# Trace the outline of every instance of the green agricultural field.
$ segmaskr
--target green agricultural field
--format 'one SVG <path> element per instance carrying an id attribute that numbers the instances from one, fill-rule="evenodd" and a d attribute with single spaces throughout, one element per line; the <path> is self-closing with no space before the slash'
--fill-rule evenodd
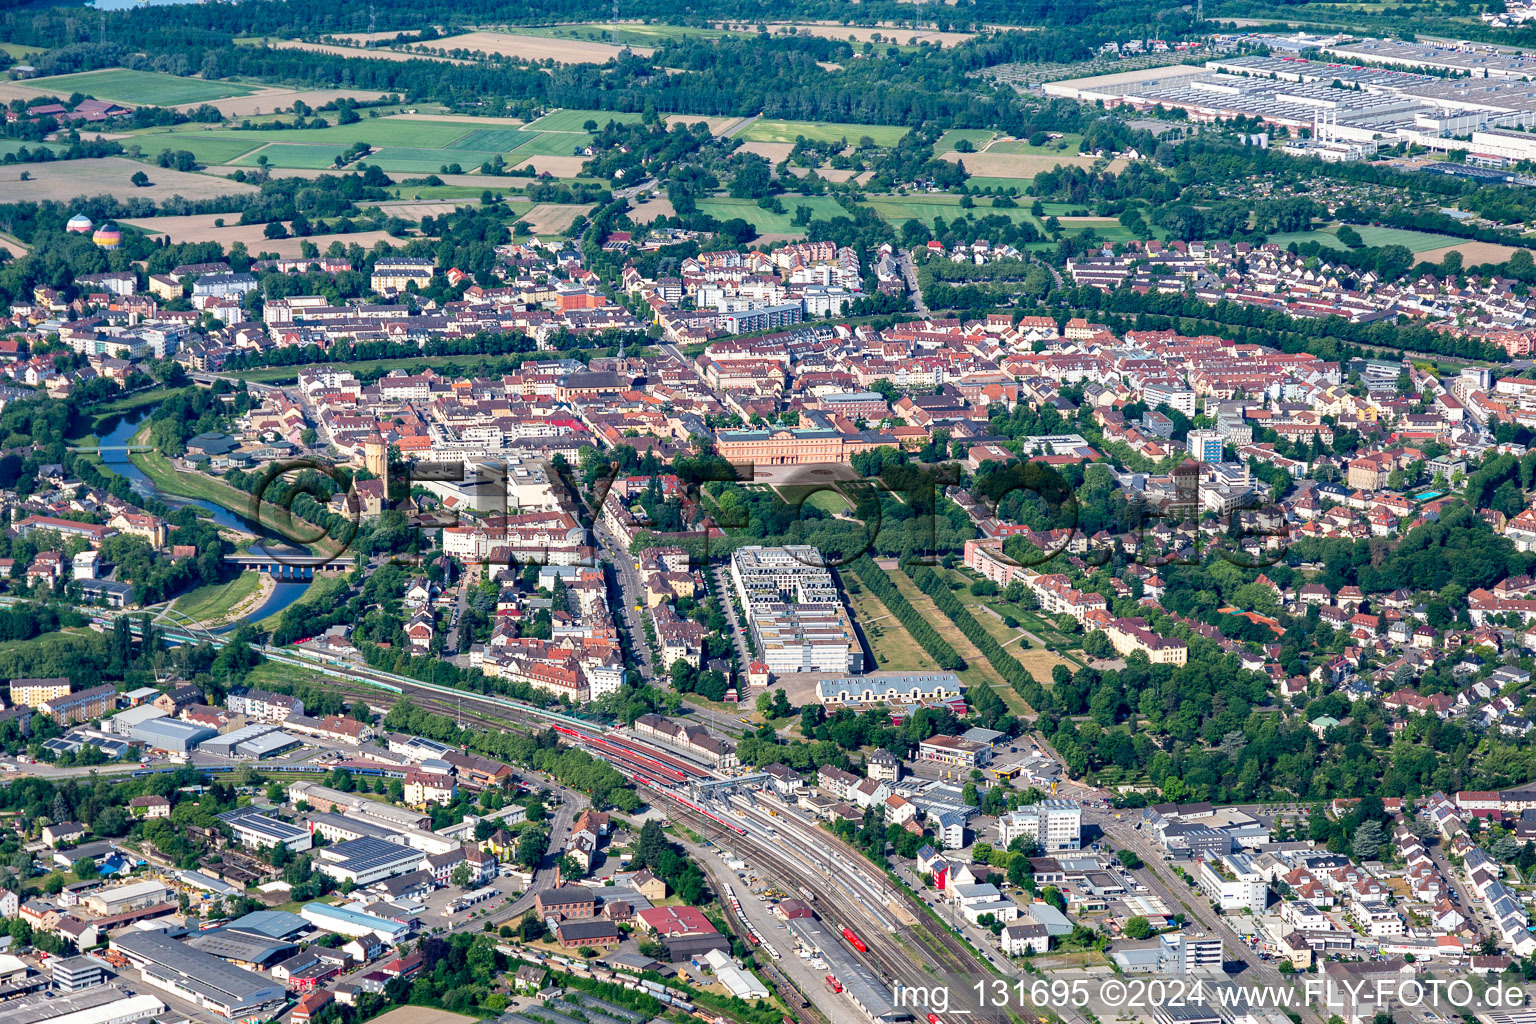
<path id="1" fill-rule="evenodd" d="M 255 131 L 232 130 L 206 133 L 211 136 L 276 143 L 339 145 L 343 149 L 360 140 L 375 147 L 396 146 L 430 148 L 445 147 L 464 138 L 477 130 L 463 123 L 384 117 L 363 119 L 353 124 L 332 126 L 320 129 L 282 129 Z"/>
<path id="2" fill-rule="evenodd" d="M 986 149 L 988 153 L 1009 154 L 1058 155 L 1078 153 L 1083 137 L 1076 133 L 1065 133 L 1061 139 L 1051 140 L 1041 146 L 1034 146 L 1025 141 L 998 141 Z"/>
<path id="3" fill-rule="evenodd" d="M 438 173 L 444 166 L 458 164 L 466 174 L 499 154 L 493 152 L 445 149 L 425 149 L 405 147 L 384 147 L 371 154 L 364 162 L 378 165 L 382 170 L 412 173 Z"/>
<path id="4" fill-rule="evenodd" d="M 935 194 L 903 197 L 890 196 L 870 198 L 866 204 L 890 224 L 897 226 L 912 218 L 929 227 L 941 216 L 946 222 L 973 212 L 977 218 L 993 214 L 1003 215 L 1016 222 L 1035 223 L 1025 204 L 1011 209 L 994 209 L 990 207 L 991 200 L 983 197 L 972 210 L 962 209 L 957 196 Z"/>
<path id="5" fill-rule="evenodd" d="M 561 109 L 549 113 L 526 125 L 527 130 L 545 132 L 565 132 L 586 134 L 586 129 L 582 126 L 589 120 L 594 121 L 601 127 L 612 121 L 623 123 L 639 123 L 643 118 L 642 113 L 571 109 Z"/>
<path id="6" fill-rule="evenodd" d="M 56 144 L 7 139 L 0 141 L 0 158 L 15 153 L 24 148 L 34 152 L 41 147 L 58 153 L 64 148 Z"/>
<path id="7" fill-rule="evenodd" d="M 1007 190 L 1012 189 L 1021 194 L 1026 191 L 1032 179 L 1024 178 L 1016 178 L 973 176 L 968 178 L 966 184 L 973 189 L 998 189 Z"/>
<path id="8" fill-rule="evenodd" d="M 122 69 L 106 69 L 75 74 L 54 76 L 33 80 L 30 84 L 62 96 L 78 92 L 104 100 L 136 105 L 168 106 L 249 95 L 257 90 L 252 87 L 233 83 Z"/>
<path id="9" fill-rule="evenodd" d="M 591 137 L 585 133 L 549 132 L 517 132 L 523 139 L 509 154 L 509 158 L 514 162 L 537 156 L 572 156 L 577 147 L 584 146 L 590 141 Z"/>
<path id="10" fill-rule="evenodd" d="M 334 165 L 335 158 L 345 150 L 346 146 L 334 145 L 308 145 L 275 143 L 248 153 L 232 162 L 238 166 L 256 166 L 262 156 L 271 167 L 294 169 L 325 169 Z"/>
<path id="11" fill-rule="evenodd" d="M 910 130 L 903 126 L 852 124 L 761 119 L 748 126 L 738 137 L 749 142 L 792 143 L 801 136 L 814 141 L 834 142 L 844 138 L 852 145 L 867 136 L 880 146 L 893 146 Z"/>
<path id="12" fill-rule="evenodd" d="M 735 199 L 722 197 L 699 200 L 699 207 L 701 211 L 722 221 L 734 218 L 745 219 L 761 234 L 802 234 L 804 229 L 793 224 L 794 211 L 799 206 L 811 207 L 813 219 L 827 219 L 847 214 L 834 200 L 828 197 L 808 197 L 787 195 L 780 197 L 787 213 L 778 214 L 759 208 L 755 200 Z"/>
<path id="13" fill-rule="evenodd" d="M 472 150 L 496 152 L 505 152 L 510 151 L 527 142 L 529 133 L 513 128 L 476 129 L 444 147 L 451 150 Z"/>
<path id="14" fill-rule="evenodd" d="M 1415 254 L 1437 249 L 1467 241 L 1453 236 L 1405 229 L 1365 225 L 1355 227 L 1366 246 L 1375 247 L 1390 245 L 1403 245 Z M 1334 248 L 1346 248 L 1336 235 L 1337 225 L 1304 232 L 1281 233 L 1268 236 L 1268 240 L 1284 247 L 1292 242 L 1315 241 Z"/>
<path id="15" fill-rule="evenodd" d="M 957 151 L 957 145 L 962 141 L 969 141 L 976 150 L 982 150 L 994 138 L 996 133 L 990 130 L 976 129 L 952 129 L 944 133 L 935 145 L 935 153 L 943 153 Z"/>
<path id="16" fill-rule="evenodd" d="M 200 133 L 185 132 L 173 134 L 159 134 L 140 137 L 137 142 L 146 156 L 153 158 L 166 150 L 191 152 L 200 164 L 217 165 L 231 163 L 264 143 L 254 137 L 247 140 L 207 137 Z"/>

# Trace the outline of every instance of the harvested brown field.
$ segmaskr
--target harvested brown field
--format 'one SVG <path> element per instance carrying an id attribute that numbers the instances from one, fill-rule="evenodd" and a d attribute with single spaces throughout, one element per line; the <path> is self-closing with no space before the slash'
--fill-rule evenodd
<path id="1" fill-rule="evenodd" d="M 459 50 L 537 61 L 552 60 L 560 64 L 604 63 L 623 52 L 626 48 L 614 44 L 487 31 L 476 31 L 442 38 L 423 44 L 433 49 L 448 52 Z M 651 48 L 638 46 L 627 48 L 638 56 L 649 57 L 654 52 Z"/>
<path id="2" fill-rule="evenodd" d="M 564 234 L 579 216 L 584 216 L 593 209 L 593 204 L 535 204 L 525 212 L 519 212 L 517 219 L 528 224 L 536 234 Z"/>
<path id="3" fill-rule="evenodd" d="M 669 199 L 659 198 L 645 201 L 633 207 L 629 213 L 630 219 L 638 224 L 648 224 L 659 218 L 675 216 L 675 211 Z"/>
<path id="4" fill-rule="evenodd" d="M 290 110 L 295 102 L 301 101 L 316 108 L 340 98 L 348 98 L 363 102 L 375 102 L 385 94 L 376 91 L 360 90 L 300 90 L 280 88 L 266 88 L 252 95 L 204 101 L 208 105 L 215 107 L 228 119 L 274 113 L 280 110 Z M 171 108 L 178 110 L 193 110 L 204 103 L 187 103 Z"/>
<path id="5" fill-rule="evenodd" d="M 238 220 L 238 214 L 226 215 L 194 215 L 128 219 L 120 222 L 168 238 L 173 242 L 217 242 L 227 248 L 237 242 L 243 243 L 252 254 L 271 253 L 285 257 L 301 255 L 303 241 L 312 242 L 323 254 L 334 240 L 347 245 L 355 243 L 367 249 L 380 240 L 396 243 L 400 240 L 381 231 L 318 235 L 302 238 L 266 239 L 264 224 L 214 226 L 215 219 Z"/>
<path id="6" fill-rule="evenodd" d="M 516 169 L 532 169 L 540 173 L 547 172 L 558 178 L 573 178 L 579 176 L 582 168 L 589 158 L 581 156 L 537 156 L 517 165 Z"/>
<path id="7" fill-rule="evenodd" d="M 740 150 L 762 156 L 772 164 L 776 164 L 787 159 L 794 148 L 793 143 L 766 142 L 746 142 L 741 145 Z"/>
<path id="8" fill-rule="evenodd" d="M 963 162 L 966 170 L 971 174 L 986 177 L 1013 178 L 1031 178 L 1042 172 L 1051 170 L 1058 166 L 1075 166 L 1089 169 L 1095 162 L 1095 158 L 1079 154 L 1004 154 L 951 152 L 940 154 L 940 158 L 952 162 Z M 1125 165 L 1125 160 L 1114 160 L 1109 163 L 1110 171 L 1116 171 Z"/>
<path id="9" fill-rule="evenodd" d="M 478 204 L 479 198 L 464 198 L 460 199 L 407 199 L 383 201 L 376 203 L 365 202 L 358 204 L 364 207 L 376 206 L 389 215 L 398 216 L 409 221 L 418 221 L 427 215 L 435 217 L 450 213 L 461 206 Z"/>
<path id="10" fill-rule="evenodd" d="M 720 136 L 743 119 L 736 117 L 723 117 L 699 115 L 677 114 L 669 114 L 663 119 L 669 128 L 679 124 L 692 125 L 702 121 L 706 123 L 712 135 Z"/>
<path id="11" fill-rule="evenodd" d="M 374 1019 L 380 1024 L 472 1024 L 478 1018 L 453 1013 L 438 1009 L 415 1006 L 402 1006 Z"/>
<path id="12" fill-rule="evenodd" d="M 187 173 L 148 165 L 121 157 L 105 157 L 35 164 L 0 165 L 0 202 L 43 201 L 66 201 L 75 197 L 109 195 L 119 198 L 145 198 L 161 201 L 178 195 L 188 199 L 206 199 L 235 194 L 255 193 L 254 186 L 211 175 Z M 153 184 L 140 189 L 131 183 L 132 174 L 145 171 Z M 32 180 L 20 181 L 20 174 L 30 172 Z"/>
<path id="13" fill-rule="evenodd" d="M 1415 262 L 1440 263 L 1450 251 L 1458 251 L 1462 254 L 1464 266 L 1469 267 L 1485 264 L 1504 263 L 1516 251 L 1516 247 L 1494 243 L 1475 241 L 1467 241 L 1437 249 L 1415 253 Z"/>
<path id="14" fill-rule="evenodd" d="M 305 50 L 348 58 L 371 58 L 391 60 L 425 60 L 429 59 L 458 64 L 469 64 L 474 62 L 381 48 L 373 49 L 309 42 L 297 40 L 269 40 L 269 45 L 276 49 L 294 49 Z"/>

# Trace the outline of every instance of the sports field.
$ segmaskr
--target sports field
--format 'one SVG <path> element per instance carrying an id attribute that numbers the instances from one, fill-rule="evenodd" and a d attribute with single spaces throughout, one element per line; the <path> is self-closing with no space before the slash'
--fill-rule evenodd
<path id="1" fill-rule="evenodd" d="M 850 145 L 857 144 L 862 137 L 869 137 L 879 146 L 894 146 L 910 129 L 900 126 L 775 120 L 765 118 L 754 122 L 738 136 L 747 142 L 793 143 L 801 136 L 814 141 L 831 142 L 846 139 Z"/>
<path id="2" fill-rule="evenodd" d="M 35 79 L 28 84 L 64 96 L 77 92 L 104 100 L 136 106 L 165 106 L 248 95 L 256 91 L 255 87 L 226 82 L 117 68 Z"/>
<path id="3" fill-rule="evenodd" d="M 782 201 L 787 213 L 779 214 L 759 208 L 755 200 L 725 198 L 721 197 L 701 200 L 697 203 L 701 211 L 721 221 L 737 218 L 745 219 L 761 234 L 802 234 L 804 229 L 793 224 L 796 207 L 805 206 L 812 209 L 812 219 L 828 219 L 847 214 L 834 199 L 823 197 L 784 196 Z"/>

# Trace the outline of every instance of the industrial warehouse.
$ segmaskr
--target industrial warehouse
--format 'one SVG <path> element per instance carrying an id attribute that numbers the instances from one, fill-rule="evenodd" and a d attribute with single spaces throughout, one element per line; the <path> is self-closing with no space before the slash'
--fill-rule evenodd
<path id="1" fill-rule="evenodd" d="M 1512 73 L 1452 78 L 1372 67 L 1277 56 L 1235 56 L 1207 60 L 1203 67 L 1180 66 L 1052 83 L 1043 87 L 1049 95 L 1147 110 L 1156 107 L 1185 110 L 1196 122 L 1243 116 L 1310 136 L 1287 143 L 1288 150 L 1329 160 L 1364 159 L 1382 146 L 1405 142 L 1443 153 L 1460 149 L 1494 167 L 1536 157 L 1536 135 L 1525 130 L 1536 124 L 1536 81 Z M 1432 55 L 1443 51 L 1415 44 L 1398 44 L 1379 54 L 1362 43 L 1349 48 L 1326 47 L 1338 55 L 1355 54 L 1405 64 L 1435 64 Z M 1536 72 L 1536 61 L 1523 61 L 1520 70 Z"/>

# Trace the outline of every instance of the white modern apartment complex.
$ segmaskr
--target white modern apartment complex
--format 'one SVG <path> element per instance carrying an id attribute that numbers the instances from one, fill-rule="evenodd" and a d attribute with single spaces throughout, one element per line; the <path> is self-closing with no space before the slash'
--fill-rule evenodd
<path id="1" fill-rule="evenodd" d="M 802 672 L 862 673 L 862 651 L 829 569 L 822 567 L 820 552 L 813 546 L 798 545 L 781 547 L 746 546 L 732 553 L 731 581 L 763 661 L 774 675 Z"/>

